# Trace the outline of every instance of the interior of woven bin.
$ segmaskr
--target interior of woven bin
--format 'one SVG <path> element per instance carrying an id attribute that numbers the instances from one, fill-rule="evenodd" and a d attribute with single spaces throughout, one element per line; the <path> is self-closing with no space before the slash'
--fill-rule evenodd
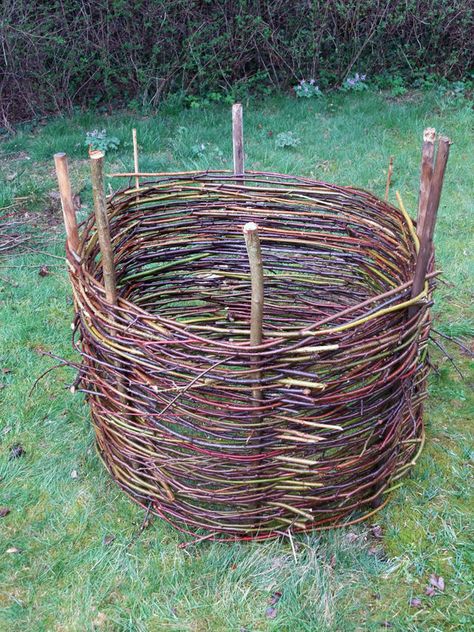
<path id="1" fill-rule="evenodd" d="M 127 248 L 120 254 L 120 241 L 116 240 L 116 262 L 120 295 L 149 312 L 185 324 L 209 328 L 206 336 L 245 341 L 248 337 L 250 314 L 250 274 L 242 227 L 248 221 L 255 221 L 259 227 L 265 278 L 264 334 L 270 338 L 274 332 L 297 330 L 312 325 L 323 317 L 334 316 L 334 322 L 352 320 L 354 315 L 338 318 L 340 312 L 402 284 L 413 276 L 415 251 L 407 226 L 400 212 L 365 193 L 321 186 L 318 190 L 306 190 L 302 184 L 293 184 L 286 189 L 278 182 L 279 192 L 272 193 L 272 183 L 255 183 L 255 189 L 244 196 L 218 180 L 207 182 L 207 189 L 186 182 L 186 191 L 176 196 L 176 185 L 170 185 L 172 198 L 158 199 L 166 194 L 166 187 L 145 192 L 144 202 L 135 207 L 133 196 L 126 197 L 127 212 L 118 214 L 112 221 L 113 234 L 119 234 L 121 241 L 127 240 Z M 221 328 L 219 332 L 212 331 L 211 326 Z M 154 195 L 158 198 L 147 202 Z"/>
<path id="2" fill-rule="evenodd" d="M 120 297 L 131 304 L 130 324 L 117 334 L 139 346 L 139 333 L 132 335 L 134 321 L 149 313 L 168 329 L 170 339 L 155 348 L 148 338 L 138 348 L 147 361 L 127 359 L 124 374 L 139 415 L 130 416 L 114 401 L 111 409 L 135 430 L 124 457 L 123 445 L 105 441 L 111 416 L 93 409 L 99 443 L 106 462 L 124 489 L 165 518 L 191 532 L 199 528 L 241 536 L 271 536 L 288 524 L 300 529 L 340 523 L 353 509 L 365 508 L 388 487 L 416 451 L 421 426 L 420 409 L 424 371 L 419 370 L 417 321 L 407 326 L 407 312 L 399 306 L 409 298 L 416 251 L 412 229 L 401 211 L 365 192 L 312 181 L 269 174 L 247 174 L 243 183 L 225 174 L 181 175 L 120 192 L 110 200 L 110 223 Z M 251 285 L 248 259 L 242 229 L 247 221 L 258 223 L 264 272 L 263 348 L 258 353 L 249 346 Z M 97 243 L 89 239 L 84 264 L 94 278 L 102 278 Z M 261 404 L 252 400 L 256 361 L 260 372 Z M 117 459 L 132 473 L 118 476 L 111 464 Z M 146 451 L 133 437 L 146 430 Z M 103 356 L 110 366 L 122 362 L 119 353 L 114 360 Z M 169 498 L 163 491 L 163 475 L 170 490 Z M 89 354 L 102 355 L 103 348 L 90 349 Z"/>

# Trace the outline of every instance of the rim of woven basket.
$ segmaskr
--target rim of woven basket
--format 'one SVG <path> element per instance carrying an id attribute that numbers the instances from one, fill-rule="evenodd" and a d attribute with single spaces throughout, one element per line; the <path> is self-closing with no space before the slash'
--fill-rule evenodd
<path id="1" fill-rule="evenodd" d="M 127 195 L 131 196 L 153 188 L 170 186 L 174 183 L 188 182 L 195 185 L 193 188 L 205 189 L 207 185 L 219 186 L 223 184 L 238 191 L 243 189 L 251 194 L 266 189 L 261 186 L 250 186 L 245 180 L 250 180 L 254 183 L 267 184 L 274 183 L 289 186 L 280 190 L 289 194 L 295 193 L 291 186 L 297 184 L 310 189 L 317 187 L 327 191 L 355 196 L 396 212 L 407 226 L 407 235 L 411 237 L 414 258 L 419 250 L 419 241 L 414 224 L 406 210 L 395 206 L 360 187 L 338 185 L 308 177 L 274 172 L 246 170 L 244 176 L 237 176 L 230 170 L 209 170 L 145 173 L 141 176 L 151 178 L 140 183 L 140 187 L 123 187 L 112 192 L 107 198 L 107 208 L 110 218 L 115 216 L 113 204 L 121 197 Z M 273 347 L 289 339 L 337 333 L 364 323 L 383 315 L 397 311 L 418 303 L 428 294 L 426 285 L 419 295 L 386 308 L 382 308 L 366 316 L 344 324 L 326 328 L 318 332 L 317 328 L 350 313 L 406 290 L 413 285 L 413 278 L 383 293 L 372 296 L 365 300 L 335 313 L 298 330 L 284 333 L 284 328 L 276 335 L 266 332 L 264 342 L 260 345 L 253 345 L 248 341 L 232 342 L 234 346 L 247 350 L 251 349 L 260 350 Z M 94 215 L 92 212 L 81 225 L 83 229 L 78 250 L 80 261 L 79 266 L 90 282 L 105 292 L 103 282 L 84 269 L 84 248 L 93 246 L 97 238 Z M 162 316 L 149 311 L 118 295 L 118 304 L 110 308 L 120 311 L 121 305 L 134 310 L 141 316 L 183 333 L 187 332 L 186 325 L 173 318 Z M 208 337 L 203 333 L 193 332 L 193 336 L 202 341 L 211 343 L 216 346 L 228 346 L 228 342 Z M 437 274 L 431 269 L 426 276 L 427 280 Z M 139 206 L 145 201 L 138 201 Z"/>

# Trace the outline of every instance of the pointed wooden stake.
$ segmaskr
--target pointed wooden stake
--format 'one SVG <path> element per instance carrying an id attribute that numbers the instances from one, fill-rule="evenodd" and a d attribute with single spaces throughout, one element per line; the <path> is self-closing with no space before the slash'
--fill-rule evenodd
<path id="1" fill-rule="evenodd" d="M 421 238 L 424 223 L 427 210 L 428 200 L 433 172 L 436 133 L 434 128 L 428 128 L 424 130 L 422 150 L 422 156 L 420 178 L 419 199 L 418 204 L 417 227 L 417 236 Z"/>
<path id="2" fill-rule="evenodd" d="M 67 240 L 69 246 L 73 251 L 77 253 L 79 242 L 79 238 L 76 215 L 74 208 L 71 185 L 69 177 L 67 157 L 63 152 L 54 154 L 54 160 L 59 189 L 64 222 L 66 230 Z"/>
<path id="3" fill-rule="evenodd" d="M 239 102 L 232 106 L 232 126 L 233 148 L 233 153 L 234 175 L 244 175 L 244 156 L 243 133 L 243 119 L 242 106 Z"/>
<path id="4" fill-rule="evenodd" d="M 411 296 L 413 298 L 419 295 L 423 289 L 427 270 L 429 262 L 433 249 L 433 242 L 434 232 L 441 195 L 445 171 L 449 155 L 449 151 L 451 142 L 447 137 L 440 137 L 438 143 L 438 149 L 434 168 L 431 180 L 427 205 L 423 225 L 423 229 L 420 240 L 420 247 L 417 258 Z M 411 318 L 419 307 L 418 305 L 412 305 L 408 311 L 408 317 Z"/>
<path id="5" fill-rule="evenodd" d="M 133 149 L 134 163 L 134 169 L 135 173 L 139 173 L 138 151 L 137 134 L 135 127 L 134 129 L 133 127 L 132 132 Z M 135 187 L 138 189 L 140 185 L 139 178 L 137 175 L 135 178 Z"/>
<path id="6" fill-rule="evenodd" d="M 113 305 L 117 305 L 117 295 L 115 270 L 108 219 L 106 203 L 106 198 L 104 190 L 103 167 L 104 152 L 97 150 L 90 152 L 91 171 L 95 216 L 100 248 L 102 259 L 103 275 L 107 301 Z"/>
<path id="7" fill-rule="evenodd" d="M 262 343 L 263 335 L 263 308 L 264 302 L 263 269 L 260 241 L 258 233 L 258 227 L 254 222 L 250 222 L 244 225 L 243 230 L 250 266 L 251 282 L 251 316 L 250 345 L 257 346 Z M 262 399 L 262 393 L 260 387 L 261 373 L 259 371 L 255 373 L 254 382 L 255 386 L 252 390 L 252 395 L 256 406 Z M 258 361 L 254 365 L 258 365 Z"/>
<path id="8" fill-rule="evenodd" d="M 389 167 L 388 167 L 386 184 L 385 193 L 385 201 L 388 201 L 389 192 L 390 188 L 391 180 L 393 172 L 393 156 L 391 156 L 389 160 Z"/>
<path id="9" fill-rule="evenodd" d="M 244 225 L 243 230 L 250 266 L 252 294 L 251 303 L 251 326 L 250 341 L 252 345 L 257 345 L 261 344 L 263 336 L 262 330 L 263 324 L 263 302 L 264 298 L 263 281 L 263 265 L 262 261 L 260 241 L 258 233 L 258 226 L 254 222 L 250 222 Z"/>

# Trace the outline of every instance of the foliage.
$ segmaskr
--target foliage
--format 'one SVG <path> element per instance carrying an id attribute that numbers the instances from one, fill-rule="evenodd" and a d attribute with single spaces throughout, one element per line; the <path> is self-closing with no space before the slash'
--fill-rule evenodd
<path id="1" fill-rule="evenodd" d="M 104 152 L 116 150 L 120 144 L 120 140 L 116 137 L 112 136 L 112 137 L 107 136 L 106 129 L 99 130 L 95 128 L 94 130 L 86 132 L 86 138 L 83 144 L 90 149 L 95 150 L 100 150 Z"/>
<path id="2" fill-rule="evenodd" d="M 303 79 L 299 83 L 298 85 L 294 86 L 294 89 L 296 96 L 302 98 L 321 97 L 322 93 L 318 85 L 316 84 L 314 79 L 307 81 Z"/>
<path id="3" fill-rule="evenodd" d="M 291 131 L 286 131 L 288 132 L 283 132 L 279 133 L 276 137 L 275 142 L 276 147 L 281 148 L 294 148 L 301 144 L 301 140 L 295 133 Z"/>
<path id="4" fill-rule="evenodd" d="M 397 73 L 390 75 L 386 73 L 374 78 L 374 85 L 384 90 L 388 90 L 393 97 L 399 97 L 404 95 L 408 90 L 405 79 L 401 75 Z"/>
<path id="5" fill-rule="evenodd" d="M 351 77 L 347 77 L 342 85 L 342 89 L 348 91 L 353 91 L 358 92 L 366 90 L 368 88 L 368 84 L 366 82 L 366 74 L 355 73 L 355 75 Z"/>
<path id="6" fill-rule="evenodd" d="M 17 121 L 34 119 L 45 113 L 72 111 L 75 105 L 115 107 L 119 103 L 147 111 L 161 105 L 168 94 L 190 95 L 189 107 L 205 107 L 230 95 L 240 100 L 250 94 L 264 95 L 273 89 L 287 89 L 303 77 L 314 77 L 322 91 L 341 84 L 356 65 L 373 77 L 379 73 L 399 74 L 409 83 L 422 72 L 439 74 L 461 81 L 474 63 L 474 7 L 471 0 L 284 0 L 201 2 L 194 0 L 138 0 L 130 4 L 120 0 L 38 0 L 4 0 L 0 5 L 0 39 L 3 70 L 0 74 L 0 120 L 6 127 Z"/>

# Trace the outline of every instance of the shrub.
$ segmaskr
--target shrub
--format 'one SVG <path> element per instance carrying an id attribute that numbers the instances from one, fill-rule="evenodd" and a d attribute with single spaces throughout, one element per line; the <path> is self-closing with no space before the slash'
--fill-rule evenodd
<path id="1" fill-rule="evenodd" d="M 86 138 L 83 144 L 90 149 L 95 150 L 100 150 L 104 152 L 115 150 L 119 147 L 120 143 L 119 139 L 115 137 L 108 137 L 105 129 L 100 130 L 96 129 L 86 133 Z"/>
<path id="2" fill-rule="evenodd" d="M 280 133 L 276 136 L 275 143 L 278 148 L 293 148 L 299 145 L 301 141 L 299 137 L 295 133 L 290 131 Z"/>
<path id="3" fill-rule="evenodd" d="M 474 7 L 471 0 L 346 0 L 263 0 L 259 2 L 245 0 L 199 1 L 195 0 L 137 0 L 133 3 L 116 0 L 4 0 L 0 5 L 0 34 L 2 71 L 0 75 L 0 119 L 6 126 L 50 112 L 71 111 L 74 106 L 125 105 L 155 109 L 171 93 L 198 98 L 188 104 L 200 107 L 202 100 L 219 101 L 227 95 L 241 99 L 248 94 L 266 94 L 272 89 L 285 89 L 295 85 L 296 77 L 317 77 L 320 89 L 342 84 L 355 63 L 372 77 L 383 72 L 413 80 L 421 71 L 449 76 L 451 81 L 462 80 L 474 63 Z M 317 96 L 317 90 L 306 86 L 294 91 L 299 96 Z"/>

